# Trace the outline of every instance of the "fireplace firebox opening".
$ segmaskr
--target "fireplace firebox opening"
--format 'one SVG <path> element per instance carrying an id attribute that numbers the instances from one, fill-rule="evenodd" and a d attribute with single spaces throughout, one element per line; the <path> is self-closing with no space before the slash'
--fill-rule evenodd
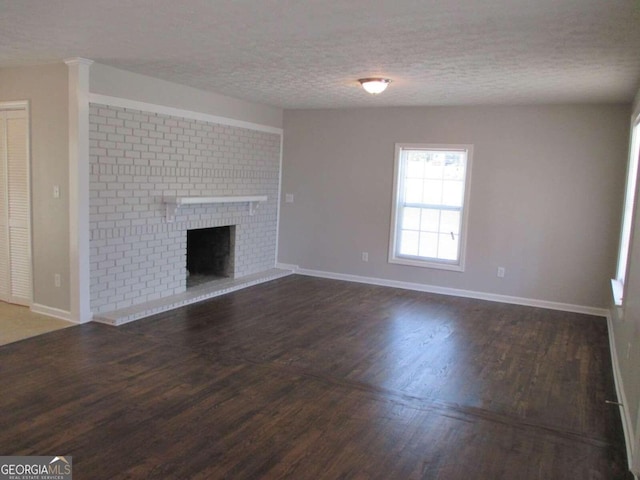
<path id="1" fill-rule="evenodd" d="M 187 251 L 186 258 L 187 280 L 187 288 L 223 278 L 233 277 L 234 267 L 235 226 L 223 226 L 210 228 L 187 230 Z"/>

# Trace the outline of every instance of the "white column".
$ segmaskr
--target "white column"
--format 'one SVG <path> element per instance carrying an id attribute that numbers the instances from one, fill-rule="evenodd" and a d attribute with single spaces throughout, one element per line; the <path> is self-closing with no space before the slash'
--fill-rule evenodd
<path id="1" fill-rule="evenodd" d="M 81 58 L 73 58 L 64 60 L 68 67 L 69 107 L 69 174 L 70 236 L 70 284 L 71 318 L 74 322 L 82 323 L 91 321 L 90 298 L 89 201 L 89 185 L 90 181 L 89 168 L 89 69 L 93 61 Z"/>

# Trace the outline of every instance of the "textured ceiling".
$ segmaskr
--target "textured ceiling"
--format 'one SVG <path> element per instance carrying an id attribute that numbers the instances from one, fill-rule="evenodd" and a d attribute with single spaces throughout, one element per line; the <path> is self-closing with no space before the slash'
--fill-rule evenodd
<path id="1" fill-rule="evenodd" d="M 50 63 L 78 55 L 103 64 L 239 98 L 286 108 L 314 108 L 389 105 L 436 105 L 630 101 L 640 85 L 640 0 L 169 0 L 0 0 L 0 67 Z M 361 91 L 356 79 L 379 75 L 393 79 L 388 90 L 375 98 Z"/>

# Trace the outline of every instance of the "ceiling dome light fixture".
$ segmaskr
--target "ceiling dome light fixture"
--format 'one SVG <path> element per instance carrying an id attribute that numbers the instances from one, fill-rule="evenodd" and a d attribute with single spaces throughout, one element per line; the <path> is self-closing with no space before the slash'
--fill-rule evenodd
<path id="1" fill-rule="evenodd" d="M 385 90 L 391 81 L 390 79 L 382 78 L 365 78 L 357 80 L 367 92 L 373 95 L 377 95 Z"/>

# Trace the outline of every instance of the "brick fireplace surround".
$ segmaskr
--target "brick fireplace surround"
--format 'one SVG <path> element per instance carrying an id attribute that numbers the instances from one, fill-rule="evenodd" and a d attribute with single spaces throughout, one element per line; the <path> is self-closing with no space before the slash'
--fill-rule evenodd
<path id="1" fill-rule="evenodd" d="M 280 169 L 281 134 L 126 108 L 90 103 L 90 247 L 91 308 L 95 317 L 186 293 L 186 230 L 232 225 L 236 226 L 233 278 L 257 278 L 256 274 L 273 269 L 276 261 L 277 215 Z M 245 196 L 266 194 L 267 198 L 252 215 L 248 203 L 233 203 L 181 206 L 172 220 L 167 218 L 163 197 Z"/>

